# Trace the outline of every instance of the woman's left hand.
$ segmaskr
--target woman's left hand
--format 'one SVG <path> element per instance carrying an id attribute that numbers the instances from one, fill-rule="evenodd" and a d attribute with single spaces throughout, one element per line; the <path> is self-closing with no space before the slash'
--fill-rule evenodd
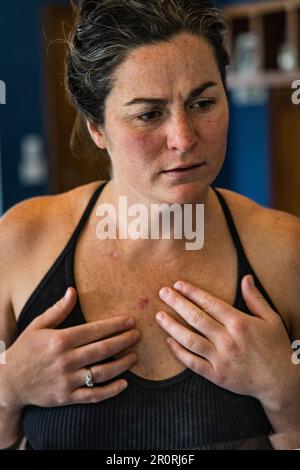
<path id="1" fill-rule="evenodd" d="M 174 354 L 184 365 L 213 383 L 236 393 L 255 397 L 268 407 L 276 406 L 282 398 L 282 394 L 289 388 L 289 380 L 294 380 L 295 368 L 291 360 L 292 350 L 289 338 L 281 318 L 269 305 L 254 285 L 252 276 L 248 275 L 243 278 L 242 285 L 242 291 L 246 304 L 253 315 L 248 315 L 201 289 L 183 281 L 176 282 L 172 288 L 164 287 L 159 293 L 161 299 L 176 311 L 194 330 L 183 325 L 165 312 L 159 312 L 164 318 L 161 322 L 156 315 L 158 324 L 171 336 L 166 340 Z"/>

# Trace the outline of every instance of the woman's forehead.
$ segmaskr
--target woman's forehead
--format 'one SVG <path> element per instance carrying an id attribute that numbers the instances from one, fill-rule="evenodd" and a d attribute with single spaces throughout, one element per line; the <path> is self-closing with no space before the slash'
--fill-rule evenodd
<path id="1" fill-rule="evenodd" d="M 187 87 L 193 86 L 197 82 L 214 79 L 218 81 L 219 73 L 217 63 L 215 59 L 213 51 L 205 40 L 196 36 L 186 37 L 182 35 L 167 43 L 161 43 L 154 45 L 148 45 L 140 47 L 131 52 L 130 54 L 118 68 L 115 74 L 115 84 L 119 92 L 123 92 L 127 94 L 149 88 L 155 90 L 157 86 L 167 91 L 174 82 L 185 82 Z"/>
<path id="2" fill-rule="evenodd" d="M 205 38 L 185 33 L 182 33 L 167 41 L 160 42 L 156 44 L 149 44 L 135 48 L 134 50 L 130 52 L 127 58 L 123 63 L 123 67 L 124 69 L 138 66 L 151 68 L 159 61 L 158 65 L 159 67 L 162 61 L 166 66 L 169 64 L 193 63 L 196 57 L 198 60 L 206 60 L 213 59 L 214 55 L 213 50 L 209 45 Z"/>

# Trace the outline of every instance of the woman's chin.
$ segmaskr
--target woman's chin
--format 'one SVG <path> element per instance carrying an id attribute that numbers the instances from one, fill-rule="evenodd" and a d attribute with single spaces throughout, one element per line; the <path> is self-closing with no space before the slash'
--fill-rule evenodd
<path id="1" fill-rule="evenodd" d="M 209 188 L 211 180 L 207 172 L 207 164 L 204 164 L 193 170 L 184 171 L 166 172 L 161 173 L 159 182 L 163 193 L 164 193 L 164 199 L 167 199 L 169 203 L 181 203 L 179 204 L 197 202 L 205 197 Z"/>
<path id="2" fill-rule="evenodd" d="M 163 184 L 161 194 L 163 197 L 164 202 L 171 204 L 177 203 L 181 204 L 190 203 L 201 203 L 205 198 L 209 189 L 210 184 L 205 177 L 205 179 L 195 179 L 188 181 L 181 181 L 174 184 L 174 182 L 171 184 Z"/>

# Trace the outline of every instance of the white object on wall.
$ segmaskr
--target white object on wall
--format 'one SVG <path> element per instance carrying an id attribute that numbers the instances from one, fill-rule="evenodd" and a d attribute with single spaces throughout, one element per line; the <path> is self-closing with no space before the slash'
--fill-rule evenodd
<path id="1" fill-rule="evenodd" d="M 247 32 L 245 33 L 240 33 L 237 38 L 233 59 L 233 63 L 234 73 L 240 78 L 242 83 L 243 79 L 248 80 L 257 75 L 261 70 L 261 41 L 259 36 L 254 32 Z M 264 86 L 260 86 L 247 84 L 242 84 L 232 90 L 232 96 L 233 102 L 237 105 L 245 106 L 254 105 L 264 105 L 268 98 L 268 91 Z"/>
<path id="2" fill-rule="evenodd" d="M 279 67 L 282 71 L 289 72 L 297 70 L 298 66 L 298 51 L 296 47 L 292 44 L 288 42 L 284 42 L 286 43 L 283 43 L 279 50 L 277 61 Z"/>
<path id="3" fill-rule="evenodd" d="M 0 80 L 0 104 L 6 104 L 6 85 L 4 81 Z"/>
<path id="4" fill-rule="evenodd" d="M 41 136 L 34 134 L 29 134 L 22 139 L 21 144 L 21 155 L 19 167 L 19 180 L 23 186 L 32 186 L 45 184 L 47 180 L 48 172 L 47 164 L 43 148 L 43 142 Z"/>

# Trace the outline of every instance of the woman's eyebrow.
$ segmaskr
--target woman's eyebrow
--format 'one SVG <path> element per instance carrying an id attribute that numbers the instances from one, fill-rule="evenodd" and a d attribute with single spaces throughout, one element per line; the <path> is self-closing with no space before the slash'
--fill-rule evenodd
<path id="1" fill-rule="evenodd" d="M 143 103 L 164 105 L 168 104 L 168 100 L 159 98 L 135 98 L 127 103 L 123 106 L 130 106 L 130 105 Z M 198 86 L 189 93 L 187 100 L 194 98 L 198 96 L 209 87 L 217 86 L 218 84 L 213 81 L 209 81 L 199 86 Z"/>

